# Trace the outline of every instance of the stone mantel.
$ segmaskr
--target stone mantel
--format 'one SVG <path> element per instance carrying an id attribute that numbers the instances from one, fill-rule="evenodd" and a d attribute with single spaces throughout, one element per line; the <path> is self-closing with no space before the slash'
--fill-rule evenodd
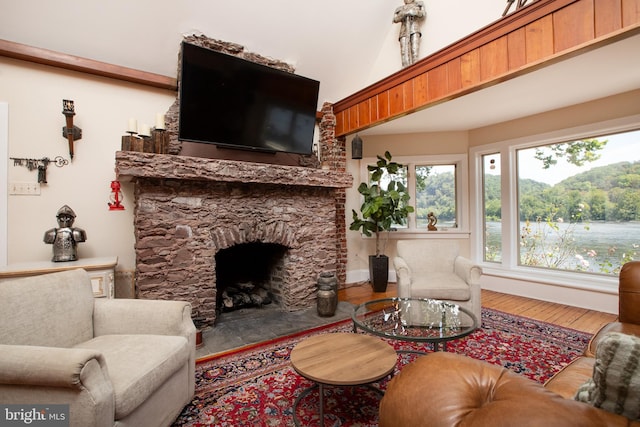
<path id="1" fill-rule="evenodd" d="M 349 174 L 323 169 L 247 162 L 163 154 L 145 153 L 129 151 L 117 151 L 116 156 L 116 170 L 119 181 L 128 181 L 139 178 L 184 180 L 189 181 L 204 181 L 250 183 L 313 187 L 340 188 L 344 189 L 352 187 L 353 177 Z"/>

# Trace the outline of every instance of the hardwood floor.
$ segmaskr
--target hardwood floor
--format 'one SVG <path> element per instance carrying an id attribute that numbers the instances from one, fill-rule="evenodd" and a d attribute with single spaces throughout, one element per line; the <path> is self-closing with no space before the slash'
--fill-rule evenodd
<path id="1" fill-rule="evenodd" d="M 616 315 L 559 304 L 505 294 L 487 290 L 482 290 L 482 305 L 485 307 L 542 321 L 551 323 L 589 333 L 596 333 L 601 326 L 616 319 Z M 374 293 L 369 282 L 361 284 L 351 285 L 347 288 L 339 290 L 338 294 L 339 300 L 357 304 L 370 300 L 397 296 L 397 288 L 395 283 L 390 283 L 385 293 Z"/>

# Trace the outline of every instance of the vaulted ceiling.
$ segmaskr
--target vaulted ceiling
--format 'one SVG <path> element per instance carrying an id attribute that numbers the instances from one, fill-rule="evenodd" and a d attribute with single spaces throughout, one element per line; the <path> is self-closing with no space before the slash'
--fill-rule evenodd
<path id="1" fill-rule="evenodd" d="M 392 25 L 391 19 L 398 0 L 336 0 L 314 1 L 274 0 L 199 0 L 177 1 L 139 0 L 59 0 L 53 1 L 31 0 L 0 0 L 0 38 L 24 44 L 168 76 L 176 77 L 180 42 L 185 34 L 198 34 L 242 45 L 248 51 L 287 62 L 294 66 L 296 73 L 321 81 L 321 100 L 336 101 L 363 87 L 363 76 L 367 76 Z"/>
<path id="2" fill-rule="evenodd" d="M 394 41 L 397 31 L 390 19 L 400 0 L 340 0 L 306 1 L 282 0 L 205 0 L 171 1 L 143 0 L 61 0 L 53 1 L 31 0 L 0 0 L 0 38 L 11 41 L 141 70 L 175 77 L 179 44 L 183 35 L 197 33 L 243 45 L 247 50 L 288 62 L 295 67 L 298 73 L 321 81 L 320 101 L 335 102 L 399 69 L 399 64 L 380 65 L 385 62 L 384 50 L 389 50 L 389 40 Z M 472 129 L 634 89 L 640 88 L 640 54 L 640 34 L 607 46 L 557 63 L 537 71 L 430 108 L 422 112 L 369 129 L 366 133 L 394 133 Z M 443 17 L 429 15 L 431 26 L 440 25 L 439 31 L 465 24 L 464 5 L 478 0 L 456 0 L 460 15 Z M 485 25 L 499 18 L 506 4 L 504 0 L 483 0 L 487 5 Z M 439 0 L 425 0 L 427 10 L 442 6 Z M 399 54 L 392 59 L 399 62 Z"/>

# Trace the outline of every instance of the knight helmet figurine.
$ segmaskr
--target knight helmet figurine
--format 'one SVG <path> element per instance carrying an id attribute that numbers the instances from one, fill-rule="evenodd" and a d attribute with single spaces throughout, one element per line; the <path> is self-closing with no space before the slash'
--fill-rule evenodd
<path id="1" fill-rule="evenodd" d="M 44 238 L 44 242 L 48 244 L 53 244 L 53 262 L 60 262 L 73 261 L 77 260 L 77 243 L 86 241 L 86 234 L 84 230 L 72 226 L 76 216 L 73 210 L 69 206 L 65 205 L 58 210 L 56 217 L 59 227 L 51 229 L 45 232 Z"/>

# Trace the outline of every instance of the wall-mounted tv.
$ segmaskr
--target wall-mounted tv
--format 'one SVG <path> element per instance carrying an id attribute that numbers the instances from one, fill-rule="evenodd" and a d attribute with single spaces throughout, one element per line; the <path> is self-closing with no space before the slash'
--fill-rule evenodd
<path id="1" fill-rule="evenodd" d="M 252 62 L 230 55 L 183 42 L 180 79 L 179 140 L 213 144 L 224 147 L 260 151 L 311 154 L 318 98 L 319 82 L 311 79 Z"/>

